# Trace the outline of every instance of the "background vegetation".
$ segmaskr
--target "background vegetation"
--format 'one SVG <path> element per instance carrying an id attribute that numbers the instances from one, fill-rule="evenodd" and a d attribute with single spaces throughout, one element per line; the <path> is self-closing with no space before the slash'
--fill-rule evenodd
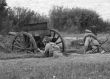
<path id="1" fill-rule="evenodd" d="M 108 27 L 109 29 L 109 24 L 110 26 L 109 22 L 103 21 L 102 17 L 101 19 L 99 14 L 92 10 L 85 9 L 75 8 L 70 9 L 68 8 L 58 7 L 54 7 L 51 12 L 50 15 L 51 22 L 54 28 L 60 30 L 60 31 L 75 32 L 77 33 L 82 32 L 85 30 L 83 29 L 89 28 L 89 27 L 94 25 L 97 26 L 97 31 L 102 32 L 103 30 L 103 32 L 107 30 Z"/>
<path id="2" fill-rule="evenodd" d="M 99 32 L 103 32 L 107 31 L 106 32 L 110 30 L 110 23 L 106 21 L 103 21 L 103 20 L 98 13 L 92 10 L 76 8 L 71 8 L 73 9 L 61 7 L 55 6 L 53 8 L 50 12 L 49 17 L 48 17 L 44 15 L 42 15 L 32 10 L 25 8 L 17 7 L 11 8 L 7 8 L 4 6 L 0 6 L 0 32 L 1 34 L 5 34 L 9 32 L 10 31 L 18 31 L 22 30 L 20 28 L 24 26 L 24 24 L 33 23 L 44 22 L 48 22 L 49 26 L 53 28 L 63 32 L 76 33 L 81 33 L 85 30 L 84 29 L 88 28 L 93 25 L 97 26 L 97 31 Z"/>

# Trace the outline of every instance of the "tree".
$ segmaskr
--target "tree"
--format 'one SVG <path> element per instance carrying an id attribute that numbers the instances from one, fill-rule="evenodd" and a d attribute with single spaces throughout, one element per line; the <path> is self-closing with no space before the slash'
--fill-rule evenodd
<path id="1" fill-rule="evenodd" d="M 40 14 L 33 11 L 29 9 L 25 8 L 17 7 L 12 8 L 14 9 L 8 8 L 8 15 L 9 19 L 13 21 L 13 29 L 17 31 L 21 30 L 24 25 L 24 24 L 35 23 L 45 21 L 47 21 L 47 18 L 42 15 L 42 17 Z"/>
<path id="2" fill-rule="evenodd" d="M 4 27 L 3 28 L 3 23 L 6 19 L 7 15 L 7 11 L 5 7 L 7 5 L 5 0 L 0 0 L 0 33 Z"/>
<path id="3" fill-rule="evenodd" d="M 103 18 L 100 18 L 99 14 L 92 10 L 85 9 L 75 8 L 69 9 L 71 8 L 65 8 L 56 6 L 54 7 L 53 8 L 50 13 L 51 24 L 52 24 L 54 28 L 60 30 L 60 31 L 64 31 L 75 32 L 76 28 L 78 30 L 76 31 L 83 32 L 86 28 L 90 28 L 90 26 L 94 25 L 98 26 L 96 27 L 101 30 L 103 27 L 102 25 L 104 25 L 104 23 L 102 19 Z"/>

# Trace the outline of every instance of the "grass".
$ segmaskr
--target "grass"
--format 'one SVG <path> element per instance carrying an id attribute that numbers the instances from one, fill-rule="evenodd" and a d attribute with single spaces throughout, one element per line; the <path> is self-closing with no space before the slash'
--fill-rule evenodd
<path id="1" fill-rule="evenodd" d="M 10 60 L 1 60 L 0 63 L 0 79 L 109 79 L 110 77 L 110 54 L 101 55 L 99 54 L 88 55 L 90 54 L 86 55 L 73 55 L 69 57 L 60 57 L 56 59 L 57 58 L 34 58 L 26 59 Z"/>
<path id="2" fill-rule="evenodd" d="M 0 53 L 0 58 L 3 60 L 0 60 L 0 79 L 109 79 L 110 77 L 110 54 L 74 54 L 70 55 L 69 57 L 62 57 L 56 58 L 52 57 L 48 58 L 37 58 L 37 56 L 25 54 L 22 54 L 22 57 L 21 54 L 11 53 L 5 53 L 3 52 L 8 52 L 4 49 L 0 48 L 1 52 Z M 67 40 L 67 49 L 69 49 L 69 46 L 68 45 L 70 41 Z M 13 57 L 18 58 L 16 59 L 12 59 Z M 74 49 L 74 47 L 70 48 L 70 49 Z M 79 48 L 78 50 L 80 51 Z M 74 52 L 75 53 L 76 53 L 76 51 Z M 103 36 L 102 34 L 101 36 Z M 73 51 L 71 52 L 73 53 Z M 35 58 L 32 58 L 33 57 Z"/>

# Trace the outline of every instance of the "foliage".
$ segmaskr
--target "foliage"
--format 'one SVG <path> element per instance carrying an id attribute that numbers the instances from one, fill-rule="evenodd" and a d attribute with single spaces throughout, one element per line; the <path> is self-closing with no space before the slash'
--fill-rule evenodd
<path id="1" fill-rule="evenodd" d="M 0 8 L 0 29 L 1 33 L 0 31 L 1 34 L 6 34 L 10 31 L 21 31 L 22 27 L 26 24 L 36 23 L 43 22 L 47 22 L 48 20 L 46 16 L 45 15 L 41 15 L 38 13 L 32 10 L 25 8 L 18 7 L 10 8 L 11 7 L 7 8 L 3 7 L 4 8 Z"/>
<path id="2" fill-rule="evenodd" d="M 9 19 L 13 21 L 13 29 L 18 31 L 19 29 L 20 31 L 20 27 L 21 28 L 25 25 L 23 24 L 35 23 L 47 21 L 47 17 L 43 15 L 39 15 L 41 14 L 35 12 L 31 10 L 26 8 L 14 7 L 13 9 L 9 8 L 8 9 L 8 15 Z"/>
<path id="3" fill-rule="evenodd" d="M 1 0 L 0 3 L 0 32 L 4 32 L 3 31 L 2 29 L 6 27 L 4 27 L 5 23 L 5 22 L 7 18 L 7 11 L 5 6 L 8 4 L 4 1 L 6 0 Z"/>
<path id="4" fill-rule="evenodd" d="M 48 22 L 49 26 L 49 28 L 53 28 L 58 30 L 60 31 L 67 32 L 80 33 L 85 32 L 83 31 L 87 28 L 91 28 L 89 27 L 93 25 L 97 26 L 96 30 L 99 32 L 103 32 L 108 31 L 110 30 L 110 23 L 106 21 L 103 21 L 103 19 L 99 17 L 101 16 L 99 14 L 92 10 L 76 8 L 67 8 L 55 6 L 50 12 L 49 19 L 47 16 L 43 15 L 40 14 L 34 11 L 27 8 L 16 7 L 12 8 L 8 7 L 10 8 L 5 8 L 5 6 L 1 6 L 3 7 L 0 7 L 0 33 L 6 33 L 10 31 L 21 31 L 21 28 L 26 24 L 36 23 L 43 22 Z"/>
<path id="5" fill-rule="evenodd" d="M 75 8 L 69 9 L 71 8 L 65 8 L 56 6 L 56 7 L 53 8 L 50 13 L 50 17 L 52 24 L 54 28 L 60 30 L 60 31 L 64 31 L 75 32 L 75 31 L 79 32 L 83 32 L 85 30 L 83 29 L 90 28 L 88 27 L 93 25 L 97 26 L 98 29 L 96 30 L 102 31 L 106 30 L 103 28 L 107 27 L 104 25 L 106 25 L 105 21 L 104 23 L 101 17 L 100 19 L 99 13 L 98 15 L 95 11 L 86 9 Z"/>

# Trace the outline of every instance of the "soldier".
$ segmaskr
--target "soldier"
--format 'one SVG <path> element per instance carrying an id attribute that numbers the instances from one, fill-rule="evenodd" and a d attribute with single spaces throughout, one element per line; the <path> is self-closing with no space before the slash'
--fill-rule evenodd
<path id="1" fill-rule="evenodd" d="M 99 42 L 96 35 L 90 30 L 88 29 L 85 30 L 84 43 L 84 53 L 92 53 L 92 50 L 97 49 L 95 52 L 99 52 L 99 47 L 98 49 L 99 43 Z"/>
<path id="2" fill-rule="evenodd" d="M 53 56 L 55 53 L 59 53 L 60 51 L 60 49 L 58 45 L 57 45 L 53 42 L 51 42 L 51 38 L 49 37 L 45 37 L 43 40 L 44 45 L 45 43 L 45 47 L 44 51 L 40 51 L 43 52 L 44 56 L 49 57 Z"/>

